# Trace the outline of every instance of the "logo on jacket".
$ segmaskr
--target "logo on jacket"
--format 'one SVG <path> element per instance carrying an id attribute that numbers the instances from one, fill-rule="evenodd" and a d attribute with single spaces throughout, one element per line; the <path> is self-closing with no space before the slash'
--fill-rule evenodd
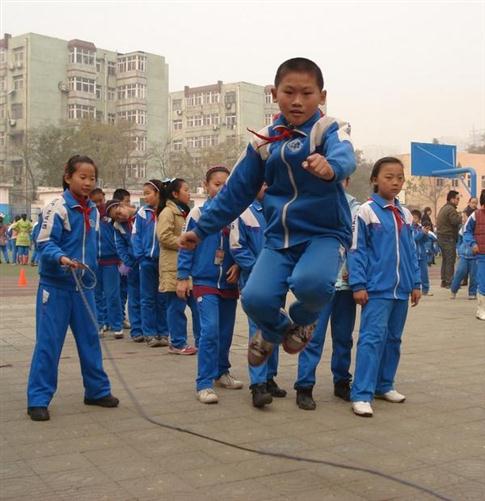
<path id="1" fill-rule="evenodd" d="M 303 145 L 302 141 L 298 138 L 295 139 L 291 141 L 287 144 L 287 148 L 292 152 L 297 152 L 301 149 Z"/>
<path id="2" fill-rule="evenodd" d="M 92 219 L 89 220 L 89 221 L 91 228 L 95 228 L 96 224 L 96 220 Z"/>

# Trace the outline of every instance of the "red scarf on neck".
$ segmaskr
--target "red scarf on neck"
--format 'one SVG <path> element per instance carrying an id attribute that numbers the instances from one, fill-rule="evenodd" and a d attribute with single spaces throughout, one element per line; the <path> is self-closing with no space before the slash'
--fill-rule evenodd
<path id="1" fill-rule="evenodd" d="M 404 223 L 401 212 L 399 210 L 395 205 L 389 205 L 385 208 L 392 211 L 397 224 L 398 229 L 398 233 L 400 233 Z"/>
<path id="2" fill-rule="evenodd" d="M 91 227 L 90 222 L 91 207 L 88 206 L 88 199 L 79 197 L 70 191 L 71 196 L 80 204 L 74 207 L 74 209 L 81 213 L 83 216 L 86 233 L 88 233 Z"/>

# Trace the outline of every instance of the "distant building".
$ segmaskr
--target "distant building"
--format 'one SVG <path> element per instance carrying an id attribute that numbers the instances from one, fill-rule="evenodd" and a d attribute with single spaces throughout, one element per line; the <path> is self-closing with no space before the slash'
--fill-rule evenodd
<path id="1" fill-rule="evenodd" d="M 17 186 L 22 185 L 25 178 L 23 159 L 14 154 L 15 148 L 23 143 L 27 131 L 47 123 L 58 123 L 64 120 L 95 119 L 102 122 L 113 123 L 118 120 L 126 120 L 133 123 L 138 153 L 133 154 L 133 160 L 127 167 L 128 176 L 134 184 L 148 176 L 150 168 L 142 158 L 149 142 L 167 141 L 168 137 L 167 119 L 168 109 L 168 67 L 163 56 L 137 51 L 124 54 L 96 47 L 92 42 L 73 39 L 68 41 L 32 33 L 12 37 L 6 33 L 0 43 L 0 176 L 3 181 L 12 181 Z"/>
<path id="2" fill-rule="evenodd" d="M 271 123 L 274 115 L 279 112 L 278 105 L 272 101 L 271 86 L 262 86 L 246 82 L 226 83 L 219 81 L 215 84 L 198 87 L 185 86 L 183 90 L 170 93 L 169 114 L 170 142 L 170 149 L 176 152 L 187 148 L 193 156 L 197 156 L 198 151 L 206 147 L 216 146 L 227 141 L 246 140 L 252 136 L 246 129 L 258 130 Z"/>

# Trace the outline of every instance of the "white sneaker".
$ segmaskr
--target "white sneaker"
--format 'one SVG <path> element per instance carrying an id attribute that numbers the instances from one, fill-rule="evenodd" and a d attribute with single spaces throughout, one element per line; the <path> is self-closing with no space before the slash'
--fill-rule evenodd
<path id="1" fill-rule="evenodd" d="M 376 393 L 375 398 L 385 400 L 392 403 L 401 403 L 405 401 L 406 397 L 395 390 L 391 390 L 381 395 L 377 394 Z"/>
<path id="2" fill-rule="evenodd" d="M 470 300 L 476 300 L 477 298 L 477 296 L 475 295 L 469 295 L 468 298 Z"/>
<path id="3" fill-rule="evenodd" d="M 227 374 L 224 374 L 218 379 L 215 382 L 216 385 L 227 389 L 242 389 L 243 387 L 243 382 L 236 379 L 229 373 L 225 373 Z"/>
<path id="4" fill-rule="evenodd" d="M 355 414 L 361 417 L 372 417 L 373 415 L 373 411 L 371 406 L 369 402 L 361 401 L 355 401 L 357 402 L 352 402 L 352 409 L 354 413 Z"/>
<path id="5" fill-rule="evenodd" d="M 131 324 L 130 323 L 126 318 L 123 322 L 123 329 L 129 329 L 131 328 Z"/>
<path id="6" fill-rule="evenodd" d="M 476 314 L 476 318 L 480 320 L 485 320 L 485 295 L 484 295 L 479 292 L 477 298 L 478 301 Z"/>
<path id="7" fill-rule="evenodd" d="M 113 334 L 114 338 L 117 339 L 122 339 L 124 336 L 123 330 L 119 330 L 121 331 L 114 331 Z"/>
<path id="8" fill-rule="evenodd" d="M 214 390 L 211 388 L 206 388 L 208 389 L 204 389 L 197 392 L 197 397 L 198 399 L 201 403 L 210 404 L 218 403 L 218 397 Z"/>
<path id="9" fill-rule="evenodd" d="M 426 292 L 428 293 L 423 293 L 424 296 L 434 296 L 434 293 L 430 291 Z"/>

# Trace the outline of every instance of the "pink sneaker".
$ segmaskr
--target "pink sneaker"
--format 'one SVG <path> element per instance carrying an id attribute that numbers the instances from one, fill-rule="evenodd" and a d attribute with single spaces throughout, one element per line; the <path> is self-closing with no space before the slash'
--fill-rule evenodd
<path id="1" fill-rule="evenodd" d="M 170 345 L 168 349 L 168 352 L 172 354 L 179 355 L 187 355 L 185 356 L 195 355 L 197 352 L 197 348 L 196 348 L 192 346 L 188 345 L 183 348 L 177 348 Z"/>

